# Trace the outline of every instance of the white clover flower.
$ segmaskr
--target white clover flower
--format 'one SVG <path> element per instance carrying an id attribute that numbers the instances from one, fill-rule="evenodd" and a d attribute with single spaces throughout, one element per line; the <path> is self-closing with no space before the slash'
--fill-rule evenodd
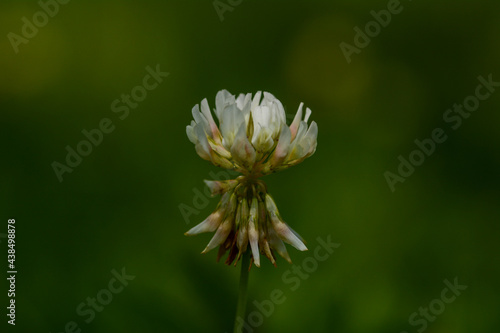
<path id="1" fill-rule="evenodd" d="M 312 111 L 308 108 L 303 119 L 303 104 L 301 104 L 291 125 L 287 126 L 285 116 L 285 112 L 281 102 L 270 93 L 264 92 L 264 97 L 261 101 L 262 92 L 257 92 L 252 100 L 252 94 L 240 94 L 237 99 L 226 90 L 221 90 L 216 97 L 216 107 L 214 111 L 219 122 L 220 128 L 215 122 L 206 99 L 201 102 L 201 112 L 199 105 L 195 105 L 192 110 L 194 120 L 186 128 L 188 137 L 195 145 L 196 150 L 200 157 L 211 162 L 217 166 L 238 171 L 245 175 L 259 177 L 277 171 L 282 170 L 299 163 L 314 153 L 316 148 L 318 128 L 314 121 L 308 126 L 307 122 Z"/>
<path id="2" fill-rule="evenodd" d="M 243 174 L 234 180 L 222 181 L 205 181 L 213 195 L 222 194 L 222 198 L 214 212 L 204 221 L 188 231 L 185 235 L 193 235 L 204 232 L 216 232 L 202 254 L 220 245 L 218 259 L 229 249 L 230 253 L 226 263 L 231 264 L 236 258 L 236 263 L 249 245 L 255 265 L 260 266 L 259 254 L 263 253 L 275 264 L 274 251 L 291 263 L 283 241 L 288 243 L 302 251 L 307 249 L 300 237 L 281 219 L 277 207 L 259 177 L 297 165 L 316 151 L 318 127 L 314 121 L 308 126 L 307 122 L 312 112 L 308 107 L 303 118 L 303 102 L 299 107 L 292 124 L 288 127 L 283 104 L 271 94 L 258 92 L 252 98 L 252 94 L 241 94 L 236 98 L 225 89 L 217 93 L 214 113 L 218 119 L 219 127 L 215 122 L 206 99 L 201 102 L 201 111 L 199 105 L 195 105 L 192 110 L 194 120 L 186 128 L 188 139 L 193 142 L 199 156 L 217 166 L 238 171 Z"/>

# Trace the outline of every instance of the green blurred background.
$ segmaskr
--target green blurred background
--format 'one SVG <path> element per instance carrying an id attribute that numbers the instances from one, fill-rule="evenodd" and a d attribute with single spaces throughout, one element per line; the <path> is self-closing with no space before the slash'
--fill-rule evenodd
<path id="1" fill-rule="evenodd" d="M 287 113 L 293 115 L 301 101 L 313 110 L 312 118 L 320 127 L 316 154 L 300 165 L 265 179 L 285 220 L 315 249 L 318 236 L 342 245 L 293 291 L 281 276 L 292 267 L 280 258 L 276 269 L 267 261 L 251 271 L 248 312 L 256 311 L 253 300 L 264 301 L 275 288 L 283 291 L 286 299 L 254 332 L 416 332 L 424 326 L 409 324 L 410 315 L 441 296 L 445 279 L 469 286 L 426 327 L 426 333 L 495 332 L 500 331 L 499 190 L 500 93 L 493 93 L 455 132 L 443 120 L 443 112 L 474 92 L 480 75 L 500 81 L 500 1 L 402 1 L 402 11 L 348 64 L 339 46 L 342 41 L 353 45 L 354 28 L 373 20 L 370 11 L 386 9 L 388 1 L 243 1 L 219 17 L 211 1 L 70 1 L 16 53 L 7 36 L 10 31 L 20 35 L 24 16 L 30 20 L 41 9 L 37 1 L 4 1 L 0 6 L 0 75 L 1 143 L 0 232 L 5 236 L 8 217 L 17 220 L 17 326 L 6 325 L 7 285 L 4 277 L 1 282 L 2 327 L 17 332 L 64 332 L 67 323 L 74 321 L 83 332 L 226 332 L 232 329 L 236 303 L 239 269 L 215 262 L 216 251 L 200 255 L 211 234 L 188 238 L 182 234 L 211 213 L 219 199 L 213 198 L 185 220 L 178 207 L 182 204 L 193 207 L 194 189 L 203 190 L 203 180 L 221 171 L 198 157 L 184 130 L 191 119 L 191 108 L 205 97 L 213 107 L 216 92 L 224 88 L 234 93 L 268 90 L 283 102 Z M 413 140 L 427 138 L 437 126 L 444 129 L 449 138 L 392 193 L 384 177 L 384 171 L 396 172 L 399 154 L 406 157 L 416 147 Z M 51 164 L 65 161 L 67 144 L 74 148 L 84 137 L 81 131 L 95 129 L 103 118 L 111 119 L 116 128 L 59 183 Z M 148 65 L 171 74 L 122 120 L 110 109 L 111 102 L 141 84 Z M 136 277 L 89 323 L 75 309 L 109 285 L 113 268 Z M 288 247 L 295 265 L 312 256 L 312 251 L 302 253 Z M 2 253 L 7 253 L 6 240 L 0 237 Z M 2 260 L 2 277 L 6 270 L 6 260 Z"/>

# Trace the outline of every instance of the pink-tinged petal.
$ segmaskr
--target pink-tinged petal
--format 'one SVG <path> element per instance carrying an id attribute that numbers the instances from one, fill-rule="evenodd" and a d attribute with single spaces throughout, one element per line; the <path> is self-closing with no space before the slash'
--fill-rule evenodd
<path id="1" fill-rule="evenodd" d="M 291 143 L 289 149 L 288 154 L 284 160 L 288 164 L 290 160 L 291 161 L 295 160 L 305 155 L 306 151 L 303 146 L 303 142 L 302 140 L 306 132 L 307 128 L 307 124 L 304 122 L 300 122 L 299 128 L 295 138 Z"/>
<path id="2" fill-rule="evenodd" d="M 209 155 L 210 155 L 210 151 L 211 149 L 208 143 L 208 138 L 207 140 L 206 134 L 202 125 L 201 124 L 197 124 L 194 129 L 194 132 L 198 141 L 198 142 L 202 147 L 205 152 Z"/>
<path id="3" fill-rule="evenodd" d="M 233 192 L 229 191 L 223 194 L 218 204 L 216 209 L 208 218 L 185 233 L 186 236 L 189 236 L 204 232 L 212 232 L 216 230 L 219 226 L 223 219 L 226 214 L 227 210 L 232 208 L 232 205 L 228 205 L 230 204 L 233 198 Z"/>
<path id="4" fill-rule="evenodd" d="M 222 223 L 223 214 L 221 210 L 216 210 L 203 221 L 185 233 L 186 236 L 191 236 L 206 232 L 212 232 L 216 230 L 220 225 L 221 221 Z"/>
<path id="5" fill-rule="evenodd" d="M 210 154 L 207 154 L 204 148 L 201 144 L 197 143 L 195 146 L 195 150 L 199 156 L 203 159 L 208 161 L 212 161 L 211 156 Z"/>
<path id="6" fill-rule="evenodd" d="M 221 135 L 218 127 L 214 120 L 210 110 L 209 107 L 207 99 L 205 98 L 201 103 L 201 111 L 207 120 L 210 128 L 211 136 L 215 142 L 220 144 L 221 142 Z"/>
<path id="7" fill-rule="evenodd" d="M 300 142 L 300 141 L 306 133 L 308 128 L 307 123 L 306 123 L 303 121 L 301 121 L 299 125 L 299 127 L 294 140 L 292 141 L 295 142 Z"/>

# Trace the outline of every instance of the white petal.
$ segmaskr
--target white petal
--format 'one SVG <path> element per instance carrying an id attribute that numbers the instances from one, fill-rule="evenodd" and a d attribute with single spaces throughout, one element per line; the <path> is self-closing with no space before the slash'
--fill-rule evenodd
<path id="1" fill-rule="evenodd" d="M 280 127 L 280 128 L 285 125 L 286 125 L 286 114 L 283 106 L 281 102 L 277 99 L 274 102 L 275 113 L 277 116 Z"/>
<path id="2" fill-rule="evenodd" d="M 245 98 L 241 107 L 239 105 L 238 107 L 243 115 L 245 123 L 248 125 L 251 109 L 251 94 L 247 94 L 246 96 L 245 94 Z"/>
<path id="3" fill-rule="evenodd" d="M 214 151 L 222 157 L 226 158 L 227 159 L 231 159 L 232 155 L 231 154 L 222 144 L 222 141 L 221 144 L 216 143 L 212 138 L 207 138 L 209 144 L 213 151 Z"/>
<path id="4" fill-rule="evenodd" d="M 318 130 L 317 123 L 314 121 L 312 121 L 306 134 L 305 137 L 315 140 L 316 140 L 318 132 Z"/>
<path id="5" fill-rule="evenodd" d="M 302 121 L 296 138 L 292 144 L 289 151 L 289 155 L 285 159 L 285 161 L 290 162 L 296 161 L 298 163 L 307 157 L 313 154 L 316 148 L 317 142 L 317 138 L 318 130 L 316 122 L 313 121 L 306 133 L 306 125 Z"/>
<path id="6" fill-rule="evenodd" d="M 195 226 L 185 233 L 186 236 L 191 236 L 206 232 L 212 232 L 216 230 L 219 226 L 222 221 L 223 213 L 219 210 L 217 210 L 210 215 L 202 222 Z"/>
<path id="7" fill-rule="evenodd" d="M 204 99 L 201 103 L 201 111 L 204 116 L 207 120 L 210 128 L 210 132 L 211 136 L 216 142 L 220 142 L 220 133 L 216 123 L 215 122 L 211 113 L 210 110 L 207 99 Z"/>
<path id="8" fill-rule="evenodd" d="M 276 217 L 271 217 L 272 225 L 278 236 L 284 241 L 288 243 L 293 246 L 300 251 L 306 251 L 307 249 L 304 243 L 295 234 L 288 226 L 288 225 L 275 216 Z"/>
<path id="9" fill-rule="evenodd" d="M 299 127 L 294 140 L 296 142 L 300 141 L 305 134 L 306 134 L 308 126 L 306 125 L 308 124 L 303 121 L 301 121 L 299 125 Z"/>
<path id="10" fill-rule="evenodd" d="M 194 131 L 194 127 L 196 124 L 193 119 L 193 121 L 191 121 L 191 125 L 186 126 L 186 133 L 189 139 L 192 143 L 196 144 L 198 141 L 196 137 L 196 135 Z"/>
<path id="11" fill-rule="evenodd" d="M 274 142 L 273 138 L 276 124 L 272 124 L 272 116 L 270 108 L 266 106 L 260 106 L 253 110 L 252 111 L 252 116 L 254 123 L 254 131 L 252 139 L 252 143 L 256 150 L 260 152 L 267 152 L 274 146 Z"/>
<path id="12" fill-rule="evenodd" d="M 289 148 L 290 147 L 291 135 L 290 129 L 285 125 L 282 130 L 280 136 L 278 140 L 278 143 L 273 153 L 273 155 L 271 161 L 271 165 L 275 166 L 281 163 L 285 158 L 288 154 Z"/>
<path id="13" fill-rule="evenodd" d="M 266 193 L 266 208 L 268 212 L 271 223 L 277 235 L 284 241 L 290 244 L 296 248 L 301 251 L 307 250 L 307 248 L 299 237 L 289 228 L 287 224 L 283 222 L 279 216 L 278 210 L 274 201 L 270 195 Z"/>
<path id="14" fill-rule="evenodd" d="M 194 129 L 194 132 L 198 141 L 198 144 L 197 144 L 204 154 L 202 155 L 210 156 L 210 147 L 202 124 L 197 124 Z"/>
<path id="15" fill-rule="evenodd" d="M 271 105 L 276 99 L 271 93 L 265 92 L 264 93 L 264 98 L 261 104 L 267 105 Z"/>
<path id="16" fill-rule="evenodd" d="M 272 216 L 276 215 L 277 217 L 279 214 L 276 204 L 270 195 L 268 194 L 266 194 L 265 199 L 265 203 L 267 212 Z"/>
<path id="17" fill-rule="evenodd" d="M 251 114 L 252 112 L 252 117 L 254 124 L 254 129 L 258 126 L 262 126 L 262 127 L 267 123 L 268 119 L 269 108 L 266 106 L 256 106 L 258 107 L 252 109 Z"/>
<path id="18" fill-rule="evenodd" d="M 257 199 L 253 198 L 250 210 L 250 215 L 248 222 L 248 236 L 250 244 L 255 265 L 260 268 L 260 260 L 258 243 L 259 237 L 257 228 L 258 208 L 258 204 Z"/>
<path id="19" fill-rule="evenodd" d="M 316 148 L 317 142 L 318 129 L 317 125 L 315 121 L 313 121 L 309 127 L 309 128 L 303 140 L 307 143 L 308 149 L 308 154 L 312 155 Z"/>
<path id="20" fill-rule="evenodd" d="M 228 106 L 226 105 L 230 105 L 235 103 L 235 97 L 226 90 L 222 90 L 217 93 L 216 98 L 216 109 L 215 113 L 219 120 L 221 120 L 223 110 Z"/>
<path id="21" fill-rule="evenodd" d="M 269 229 L 269 242 L 271 246 L 271 248 L 275 250 L 278 254 L 290 263 L 292 263 L 291 259 L 282 240 L 281 240 L 272 227 L 270 228 Z"/>
<path id="22" fill-rule="evenodd" d="M 239 162 L 248 167 L 252 166 L 255 162 L 256 154 L 255 148 L 251 144 L 246 135 L 246 124 L 242 122 L 235 138 L 233 144 L 231 148 L 231 155 Z"/>
<path id="23" fill-rule="evenodd" d="M 231 230 L 233 225 L 233 220 L 231 216 L 230 218 L 226 218 L 224 221 L 218 228 L 212 239 L 211 239 L 209 243 L 206 247 L 202 252 L 202 253 L 206 253 L 212 249 L 222 244 L 227 238 Z"/>
<path id="24" fill-rule="evenodd" d="M 303 107 L 303 103 L 300 103 L 298 110 L 291 125 L 290 124 L 291 137 L 293 141 L 295 137 L 299 127 L 301 121 L 303 110 L 302 112 Z"/>
<path id="25" fill-rule="evenodd" d="M 208 121 L 202 113 L 200 111 L 199 106 L 197 103 L 192 109 L 192 114 L 194 119 L 197 124 L 200 124 L 207 128 L 208 125 Z"/>
<path id="26" fill-rule="evenodd" d="M 250 108 L 251 95 L 250 93 L 248 94 L 240 94 L 236 100 L 237 107 L 241 110 L 243 111 L 246 108 Z"/>
<path id="27" fill-rule="evenodd" d="M 306 122 L 307 123 L 310 116 L 312 112 L 309 108 L 306 108 L 306 114 L 304 118 L 304 122 Z"/>
<path id="28" fill-rule="evenodd" d="M 259 128 L 257 132 L 258 134 L 259 135 L 254 135 L 254 139 L 252 140 L 252 144 L 258 152 L 265 153 L 270 151 L 274 145 L 274 140 L 272 139 L 272 135 L 271 131 L 267 128 Z"/>
<path id="29" fill-rule="evenodd" d="M 253 110 L 258 106 L 260 105 L 261 93 L 261 91 L 258 91 L 254 96 L 254 97 L 251 104 L 251 110 Z"/>
<path id="30" fill-rule="evenodd" d="M 225 108 L 223 112 L 222 111 L 222 116 L 220 128 L 223 138 L 223 143 L 225 147 L 229 150 L 231 147 L 235 136 L 237 131 L 241 125 L 241 124 L 245 122 L 244 116 L 234 103 Z"/>

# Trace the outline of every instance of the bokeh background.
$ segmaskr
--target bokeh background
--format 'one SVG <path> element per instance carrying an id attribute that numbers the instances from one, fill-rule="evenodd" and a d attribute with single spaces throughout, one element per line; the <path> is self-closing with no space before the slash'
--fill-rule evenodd
<path id="1" fill-rule="evenodd" d="M 42 7 L 35 1 L 3 1 L 0 5 L 0 96 L 1 141 L 0 188 L 2 258 L 6 259 L 7 218 L 17 219 L 17 326 L 6 325 L 7 283 L 1 278 L 2 331 L 31 332 L 64 332 L 68 322 L 74 321 L 83 332 L 230 332 L 236 305 L 239 269 L 215 262 L 216 251 L 200 255 L 211 234 L 188 238 L 182 234 L 211 213 L 219 199 L 213 197 L 185 219 L 178 206 L 194 207 L 194 191 L 204 189 L 203 181 L 221 171 L 197 156 L 184 131 L 191 118 L 191 108 L 206 97 L 213 107 L 216 92 L 224 88 L 234 93 L 267 90 L 280 99 L 291 116 L 301 101 L 311 108 L 319 129 L 317 153 L 300 165 L 265 179 L 286 221 L 303 236 L 312 250 L 321 236 L 342 245 L 293 291 L 281 276 L 292 267 L 280 258 L 276 269 L 267 261 L 251 271 L 248 312 L 257 310 L 251 302 L 266 300 L 274 289 L 282 290 L 286 298 L 254 332 L 417 332 L 424 324 L 410 325 L 409 316 L 441 296 L 445 278 L 469 287 L 424 328 L 427 333 L 498 332 L 500 328 L 499 207 L 500 92 L 494 92 L 456 131 L 443 121 L 443 112 L 474 92 L 480 75 L 500 81 L 500 1 L 401 1 L 402 11 L 348 63 L 339 46 L 342 41 L 353 45 L 354 29 L 374 20 L 369 11 L 386 9 L 388 1 L 243 1 L 219 16 L 212 1 L 70 1 L 16 52 L 6 36 L 10 32 L 20 35 L 24 17 L 31 19 Z M 397 172 L 399 154 L 407 157 L 416 147 L 413 140 L 427 138 L 437 126 L 444 129 L 448 139 L 392 193 L 384 177 L 385 171 Z M 59 183 L 51 164 L 55 161 L 65 163 L 67 145 L 74 148 L 84 137 L 81 131 L 95 129 L 103 118 L 110 118 L 116 128 Z M 122 120 L 111 109 L 111 102 L 143 82 L 147 66 L 156 67 L 171 74 Z M 76 311 L 78 305 L 108 286 L 113 268 L 136 277 L 88 324 Z M 301 253 L 289 247 L 294 264 L 300 265 L 312 252 Z M 6 270 L 6 260 L 2 260 L 2 277 Z"/>

